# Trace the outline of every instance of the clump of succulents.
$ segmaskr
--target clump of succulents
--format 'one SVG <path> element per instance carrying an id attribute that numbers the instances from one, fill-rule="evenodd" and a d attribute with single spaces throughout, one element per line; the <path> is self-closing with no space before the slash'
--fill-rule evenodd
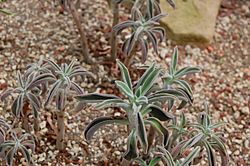
<path id="1" fill-rule="evenodd" d="M 169 100 L 174 100 L 178 99 L 181 101 L 186 103 L 191 102 L 188 95 L 179 89 L 158 89 L 153 88 L 156 83 L 157 79 L 161 79 L 160 78 L 161 69 L 156 67 L 153 63 L 145 72 L 140 79 L 133 84 L 130 77 L 128 70 L 124 64 L 119 61 L 118 60 L 118 64 L 122 75 L 123 81 L 117 81 L 115 82 L 118 88 L 123 95 L 125 95 L 125 98 L 121 98 L 115 95 L 99 94 L 98 93 L 86 94 L 78 96 L 77 99 L 82 102 L 93 103 L 98 103 L 95 108 L 102 109 L 108 107 L 118 107 L 126 112 L 126 118 L 110 117 L 100 117 L 91 122 L 86 128 L 84 135 L 88 142 L 93 135 L 95 131 L 103 125 L 113 123 L 124 124 L 129 125 L 130 133 L 128 139 L 127 152 L 123 155 L 125 160 L 132 161 L 138 157 L 137 143 L 138 139 L 143 148 L 145 153 L 147 153 L 153 141 L 153 137 L 147 134 L 146 129 L 146 125 L 151 125 L 153 129 L 159 132 L 163 137 L 162 146 L 167 146 L 169 139 L 169 132 L 164 126 L 162 122 L 164 121 L 168 122 L 174 118 L 172 114 L 163 110 L 161 102 L 162 104 Z"/>
<path id="2" fill-rule="evenodd" d="M 118 124 L 129 125 L 129 134 L 127 144 L 127 149 L 123 156 L 124 160 L 121 164 L 126 165 L 134 161 L 140 162 L 143 166 L 147 164 L 147 162 L 141 159 L 138 147 L 138 140 L 145 154 L 147 154 L 156 146 L 152 146 L 155 138 L 155 131 L 157 131 L 163 138 L 160 144 L 160 150 L 162 154 L 153 159 L 149 162 L 152 166 L 157 163 L 156 161 L 161 161 L 166 164 L 175 165 L 184 165 L 192 162 L 197 161 L 198 155 L 202 150 L 203 147 L 207 148 L 208 156 L 213 155 L 212 147 L 221 153 L 223 164 L 223 166 L 228 159 L 224 143 L 220 140 L 224 139 L 216 134 L 211 133 L 211 130 L 215 128 L 220 127 L 221 123 L 209 126 L 210 122 L 209 117 L 207 113 L 202 113 L 202 123 L 200 119 L 198 123 L 188 123 L 184 113 L 181 114 L 180 123 L 177 123 L 177 118 L 171 112 L 171 111 L 176 100 L 179 104 L 177 108 L 179 110 L 183 108 L 188 104 L 192 104 L 192 93 L 190 85 L 180 77 L 188 74 L 200 72 L 200 69 L 195 67 L 185 67 L 177 71 L 178 53 L 177 47 L 175 49 L 170 67 L 170 71 L 166 74 L 154 64 L 148 67 L 139 80 L 133 82 L 125 65 L 119 61 L 117 61 L 119 67 L 121 71 L 122 81 L 115 81 L 120 93 L 124 95 L 124 98 L 109 94 L 105 94 L 95 93 L 80 95 L 76 97 L 80 102 L 89 103 L 94 103 L 97 109 L 103 109 L 109 107 L 117 107 L 121 109 L 126 113 L 126 117 L 99 117 L 92 121 L 86 128 L 84 132 L 85 139 L 89 142 L 96 130 L 98 130 L 102 125 L 117 123 Z M 191 151 L 184 160 L 182 160 L 184 152 L 189 150 Z M 212 138 L 213 146 L 205 139 L 206 135 L 208 140 Z M 209 158 L 209 165 L 213 165 L 215 161 L 210 161 L 213 156 Z M 164 109 L 164 104 L 168 104 L 168 110 Z M 159 80 L 162 80 L 162 86 L 159 86 Z M 189 132 L 191 127 L 196 127 Z M 149 129 L 146 127 L 150 125 Z"/>
<path id="3" fill-rule="evenodd" d="M 1 94 L 0 99 L 6 103 L 7 101 L 7 97 L 11 95 L 16 94 L 11 108 L 13 114 L 17 122 L 22 120 L 23 128 L 28 132 L 32 131 L 29 124 L 29 115 L 32 113 L 34 116 L 34 128 L 37 132 L 39 128 L 39 111 L 42 107 L 42 100 L 46 97 L 45 102 L 45 106 L 48 106 L 52 101 L 55 97 L 55 101 L 57 110 L 57 123 L 58 127 L 57 142 L 57 147 L 59 150 L 63 150 L 65 130 L 64 122 L 65 114 L 65 108 L 68 95 L 73 91 L 77 94 L 83 94 L 83 89 L 72 79 L 78 75 L 84 75 L 89 74 L 86 70 L 75 64 L 74 59 L 69 65 L 63 62 L 60 66 L 51 60 L 44 60 L 40 59 L 37 63 L 33 63 L 27 66 L 27 69 L 23 75 L 19 72 L 17 72 L 18 84 L 16 88 L 10 88 L 6 90 Z"/>
<path id="4" fill-rule="evenodd" d="M 180 110 L 193 103 L 193 93 L 191 87 L 186 79 L 188 75 L 202 71 L 196 67 L 186 67 L 179 69 L 177 68 L 178 60 L 178 50 L 176 46 L 168 71 L 160 67 L 153 63 L 147 67 L 142 75 L 136 80 L 132 80 L 128 69 L 135 55 L 135 52 L 140 48 L 142 52 L 142 63 L 146 61 L 148 54 L 149 43 L 151 42 L 154 50 L 158 55 L 158 43 L 164 41 L 165 35 L 165 31 L 159 24 L 160 18 L 167 16 L 161 12 L 158 0 L 132 0 L 133 6 L 131 10 L 131 19 L 118 24 L 119 20 L 119 4 L 125 0 L 111 0 L 114 18 L 113 23 L 113 29 L 111 39 L 111 58 L 116 60 L 116 45 L 117 41 L 116 36 L 123 30 L 127 28 L 131 28 L 131 34 L 123 43 L 122 50 L 126 56 L 125 62 L 117 61 L 121 73 L 122 79 L 114 82 L 121 93 L 118 95 L 111 94 L 93 93 L 85 94 L 82 88 L 75 82 L 74 77 L 78 75 L 82 75 L 91 74 L 75 63 L 74 59 L 70 64 L 63 63 L 59 65 L 53 61 L 40 59 L 37 63 L 33 63 L 27 66 L 26 71 L 22 75 L 18 70 L 17 75 L 18 84 L 16 88 L 9 88 L 0 95 L 0 99 L 6 103 L 8 96 L 13 95 L 14 99 L 12 103 L 11 110 L 15 120 L 11 127 L 4 119 L 0 118 L 0 157 L 5 160 L 7 165 L 19 164 L 19 158 L 24 157 L 27 165 L 34 164 L 32 157 L 32 153 L 35 149 L 35 142 L 31 134 L 29 114 L 33 114 L 34 118 L 34 130 L 38 132 L 39 126 L 39 112 L 43 105 L 43 98 L 45 107 L 50 105 L 55 101 L 57 116 L 57 128 L 58 130 L 56 144 L 57 149 L 64 150 L 66 107 L 68 96 L 73 91 L 81 106 L 87 103 L 94 104 L 97 109 L 104 109 L 112 107 L 118 108 L 124 112 L 125 116 L 117 117 L 110 116 L 98 117 L 88 124 L 84 131 L 84 136 L 87 142 L 89 142 L 97 130 L 104 125 L 116 123 L 128 126 L 128 131 L 127 148 L 123 156 L 121 166 L 129 165 L 132 163 L 138 163 L 143 166 L 154 166 L 161 162 L 165 165 L 174 166 L 184 166 L 199 163 L 202 158 L 204 158 L 203 152 L 205 151 L 209 166 L 216 165 L 216 152 L 220 153 L 221 161 L 221 165 L 228 166 L 228 156 L 224 141 L 223 134 L 217 130 L 225 124 L 222 122 L 212 124 L 207 105 L 205 111 L 200 114 L 196 123 L 188 121 L 183 110 L 179 118 L 175 114 L 176 110 Z M 77 11 L 80 1 L 60 0 L 60 5 L 66 10 L 71 13 L 79 31 L 81 38 L 83 52 L 86 62 L 91 62 L 88 50 L 86 37 L 81 25 L 80 17 Z M 27 133 L 21 132 L 20 128 L 16 129 L 16 122 L 21 121 Z M 174 0 L 167 0 L 172 7 L 175 8 Z M 161 136 L 156 138 L 156 133 Z M 0 12 L 4 12 L 1 8 Z"/>

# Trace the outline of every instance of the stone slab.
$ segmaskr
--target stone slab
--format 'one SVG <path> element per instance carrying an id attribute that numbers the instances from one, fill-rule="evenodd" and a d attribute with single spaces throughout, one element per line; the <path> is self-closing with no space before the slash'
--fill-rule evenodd
<path id="1" fill-rule="evenodd" d="M 207 44 L 211 42 L 214 34 L 216 19 L 220 6 L 222 0 L 175 0 L 176 5 L 176 9 L 171 8 L 168 3 L 164 0 L 160 0 L 160 5 L 162 9 L 162 12 L 168 13 L 168 16 L 161 20 L 162 25 L 166 28 L 167 32 L 167 36 L 178 43 L 184 44 L 191 43 L 203 44 Z"/>

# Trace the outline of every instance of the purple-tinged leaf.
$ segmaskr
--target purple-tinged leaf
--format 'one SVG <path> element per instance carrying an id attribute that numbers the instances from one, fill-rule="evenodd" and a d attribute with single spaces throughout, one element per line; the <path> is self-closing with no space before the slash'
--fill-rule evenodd
<path id="1" fill-rule="evenodd" d="M 89 72 L 83 69 L 77 69 L 75 70 L 74 70 L 70 73 L 69 78 L 73 78 L 73 77 L 78 75 L 82 75 L 82 76 L 87 74 L 88 75 L 92 76 L 93 75 Z"/>
<path id="2" fill-rule="evenodd" d="M 59 80 L 58 80 L 51 86 L 53 87 L 49 90 L 47 98 L 45 102 L 45 106 L 47 106 L 52 100 L 54 96 L 55 96 L 59 89 L 61 85 L 61 81 Z"/>
<path id="3" fill-rule="evenodd" d="M 35 78 L 34 79 L 27 87 L 27 89 L 31 89 L 36 86 L 37 86 L 42 83 L 44 83 L 50 81 L 55 81 L 55 76 L 50 73 L 45 73 L 43 74 L 42 74 Z"/>
<path id="4" fill-rule="evenodd" d="M 104 125 L 116 123 L 119 124 L 128 124 L 128 121 L 127 120 L 122 118 L 106 117 L 99 117 L 94 120 L 89 124 L 87 126 L 84 132 L 84 136 L 87 142 L 88 141 L 89 141 L 97 130 L 102 126 Z"/>
<path id="5" fill-rule="evenodd" d="M 175 10 L 176 6 L 174 0 L 168 0 L 166 1 L 170 4 L 171 8 L 172 6 Z"/>
<path id="6" fill-rule="evenodd" d="M 121 23 L 114 26 L 113 29 L 116 33 L 116 35 L 120 33 L 122 30 L 131 26 L 135 26 L 139 24 L 138 23 L 134 21 L 132 21 L 128 20 L 130 21 L 125 21 Z"/>
<path id="7" fill-rule="evenodd" d="M 14 101 L 12 105 L 12 112 L 16 117 L 20 117 L 20 113 L 23 108 L 24 100 L 24 94 L 22 94 L 18 95 L 18 96 Z"/>
<path id="8" fill-rule="evenodd" d="M 157 14 L 159 15 L 155 16 L 148 20 L 148 21 L 152 21 L 157 22 L 162 18 L 167 16 L 167 14 L 165 13 L 160 13 L 162 14 Z"/>
<path id="9" fill-rule="evenodd" d="M 23 89 L 25 85 L 22 77 L 20 71 L 17 71 L 17 75 L 19 87 L 20 85 Z"/>
<path id="10" fill-rule="evenodd" d="M 185 166 L 190 165 L 190 164 L 195 158 L 196 157 L 197 157 L 200 152 L 200 147 L 195 147 L 197 148 L 193 149 L 187 157 L 185 157 L 184 161 L 181 162 L 180 166 Z"/>
<path id="11" fill-rule="evenodd" d="M 158 53 L 158 46 L 156 45 L 158 45 L 156 36 L 150 31 L 146 31 L 146 32 L 148 35 L 149 39 L 152 43 L 152 45 L 154 49 L 154 50 L 156 53 L 157 55 Z"/>
<path id="12" fill-rule="evenodd" d="M 59 65 L 54 62 L 55 61 L 49 60 L 44 60 L 56 71 L 62 71 Z"/>
<path id="13" fill-rule="evenodd" d="M 188 140 L 184 140 L 180 142 L 173 148 L 172 147 L 171 153 L 173 157 L 173 158 L 177 158 L 179 154 L 181 154 L 183 148 Z"/>
<path id="14" fill-rule="evenodd" d="M 118 99 L 120 98 L 114 95 L 105 94 L 97 93 L 90 93 L 92 94 L 80 95 L 75 97 L 76 99 L 80 101 L 84 101 L 88 103 L 96 103 L 101 102 L 105 100 L 114 99 Z"/>
<path id="15" fill-rule="evenodd" d="M 31 158 L 31 156 L 28 150 L 25 146 L 22 145 L 21 144 L 19 149 L 21 149 L 21 151 L 24 157 L 28 163 L 29 164 L 30 164 Z"/>
<path id="16" fill-rule="evenodd" d="M 173 115 L 165 111 L 159 107 L 155 105 L 150 105 L 149 109 L 151 109 L 150 113 L 149 111 L 150 116 L 154 117 L 160 120 L 161 121 L 168 121 L 173 119 L 174 117 Z"/>
<path id="17" fill-rule="evenodd" d="M 211 146 L 208 142 L 204 140 L 205 141 L 202 141 L 206 149 L 208 157 L 209 166 L 216 166 L 216 157 L 214 152 Z"/>
<path id="18" fill-rule="evenodd" d="M 128 41 L 127 47 L 125 51 L 126 55 L 130 55 L 130 54 L 133 49 L 135 45 L 136 40 L 135 36 L 135 32 L 131 34 Z"/>
<path id="19" fill-rule="evenodd" d="M 15 90 L 13 88 L 9 88 L 7 89 L 3 92 L 1 93 L 0 98 L 1 101 L 5 101 L 8 96 L 12 94 L 11 93 Z"/>
<path id="20" fill-rule="evenodd" d="M 146 60 L 148 55 L 148 44 L 146 40 L 141 38 L 140 37 L 140 41 L 139 39 L 142 51 L 142 63 L 145 63 Z"/>
<path id="21" fill-rule="evenodd" d="M 75 93 L 76 91 L 78 95 L 84 94 L 84 90 L 76 83 L 72 81 L 71 82 L 71 89 L 75 91 Z"/>
<path id="22" fill-rule="evenodd" d="M 150 31 L 156 34 L 159 34 L 160 38 L 160 43 L 161 41 L 162 43 L 165 38 L 166 34 L 165 33 L 165 29 L 161 27 L 154 27 L 150 29 Z"/>

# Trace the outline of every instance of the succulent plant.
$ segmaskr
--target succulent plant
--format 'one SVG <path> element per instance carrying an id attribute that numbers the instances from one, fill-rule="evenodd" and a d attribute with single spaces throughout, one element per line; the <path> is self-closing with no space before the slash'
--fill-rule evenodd
<path id="1" fill-rule="evenodd" d="M 173 116 L 167 112 L 163 111 L 163 109 L 155 104 L 159 99 L 168 98 L 187 100 L 182 94 L 175 90 L 170 90 L 163 93 L 159 93 L 150 94 L 151 89 L 155 83 L 160 73 L 160 69 L 156 68 L 154 64 L 149 67 L 138 81 L 133 86 L 128 70 L 124 64 L 119 61 L 118 60 L 118 64 L 122 74 L 123 81 L 117 81 L 115 82 L 120 91 L 126 97 L 123 99 L 114 95 L 101 94 L 95 93 L 77 96 L 76 98 L 80 101 L 83 101 L 89 103 L 98 103 L 96 106 L 98 109 L 110 107 L 117 107 L 121 108 L 126 112 L 127 116 L 126 118 L 114 117 L 101 117 L 97 118 L 90 123 L 86 128 L 84 132 L 84 135 L 87 141 L 89 141 L 97 129 L 106 124 L 110 124 L 114 123 L 123 124 L 129 125 L 130 132 L 127 143 L 128 148 L 126 153 L 124 154 L 124 158 L 129 161 L 131 161 L 138 157 L 137 142 L 139 140 L 143 148 L 145 153 L 148 151 L 148 142 L 146 130 L 145 126 L 149 124 L 154 127 L 156 131 L 160 133 L 163 137 L 162 145 L 165 146 L 168 141 L 168 136 L 169 134 L 167 130 L 160 121 L 167 121 L 172 120 Z"/>
<path id="2" fill-rule="evenodd" d="M 60 66 L 51 60 L 47 60 L 48 66 L 48 67 L 55 76 L 55 80 L 52 85 L 52 86 L 49 91 L 45 102 L 45 106 L 49 105 L 51 102 L 53 98 L 55 98 L 57 111 L 57 122 L 58 128 L 57 143 L 57 147 L 59 150 L 63 150 L 63 145 L 65 129 L 64 123 L 65 111 L 65 107 L 68 95 L 69 95 L 72 89 L 75 92 L 79 95 L 84 93 L 82 88 L 75 82 L 72 80 L 74 76 L 81 75 L 91 74 L 79 66 L 75 65 L 75 61 L 73 59 L 69 65 L 63 62 Z"/>
<path id="3" fill-rule="evenodd" d="M 226 124 L 224 123 L 226 122 L 218 122 L 213 124 L 209 115 L 209 111 L 208 107 L 205 103 L 204 105 L 205 107 L 205 111 L 201 113 L 200 114 L 198 118 L 198 123 L 191 123 L 187 126 L 191 127 L 195 127 L 191 134 L 194 135 L 191 140 L 187 141 L 183 147 L 183 148 L 187 147 L 196 146 L 200 146 L 205 148 L 207 153 L 209 164 L 209 166 L 216 165 L 216 155 L 214 151 L 218 151 L 220 153 L 221 161 L 221 165 L 224 166 L 228 165 L 229 158 L 225 144 L 225 140 L 223 136 L 223 133 L 218 131 L 218 128 Z"/>
<path id="4" fill-rule="evenodd" d="M 126 66 L 129 66 L 134 55 L 135 54 L 131 54 L 133 49 L 136 49 L 138 44 L 141 46 L 142 50 L 142 63 L 143 61 L 144 63 L 147 58 L 149 41 L 152 42 L 153 47 L 155 52 L 158 54 L 158 46 L 157 35 L 161 36 L 160 37 L 160 42 L 164 41 L 165 33 L 165 29 L 159 26 L 159 21 L 161 18 L 166 16 L 166 14 L 160 14 L 149 19 L 146 19 L 138 10 L 138 16 L 139 14 L 138 20 L 131 20 L 125 21 L 113 27 L 114 31 L 118 34 L 123 30 L 130 27 L 132 28 L 132 32 L 129 38 L 125 40 L 122 47 L 122 51 L 128 56 L 125 62 Z M 147 35 L 147 39 L 143 38 Z"/>
<path id="5" fill-rule="evenodd" d="M 38 118 L 39 114 L 39 111 L 41 107 L 41 102 L 39 98 L 39 97 L 41 90 L 40 85 L 48 81 L 52 81 L 56 78 L 50 73 L 46 73 L 39 75 L 24 75 L 23 77 L 19 71 L 17 72 L 17 76 L 18 86 L 15 88 L 10 88 L 6 90 L 1 94 L 0 98 L 1 100 L 6 102 L 6 98 L 10 95 L 13 94 L 17 94 L 17 97 L 15 97 L 14 101 L 11 108 L 13 114 L 18 120 L 21 116 L 23 120 L 23 125 L 26 130 L 29 130 L 28 123 L 29 105 L 31 106 L 33 115 L 34 115 L 34 118 Z"/>
<path id="6" fill-rule="evenodd" d="M 6 140 L 0 144 L 0 152 L 5 160 L 7 165 L 12 166 L 14 159 L 17 163 L 18 161 L 16 157 L 20 155 L 19 154 L 18 152 L 21 152 L 22 156 L 23 157 L 24 157 L 28 165 L 29 165 L 33 162 L 32 157 L 32 153 L 35 149 L 35 142 L 32 135 L 28 134 L 24 134 L 19 137 L 17 135 L 15 132 L 11 131 L 11 135 L 10 133 L 11 138 L 7 140 Z M 30 151 L 31 149 L 31 153 Z"/>
<path id="7" fill-rule="evenodd" d="M 183 79 L 182 78 L 182 77 L 187 75 L 201 72 L 201 69 L 197 67 L 184 67 L 178 70 L 177 68 L 178 62 L 178 49 L 179 48 L 175 47 L 172 57 L 168 72 L 164 73 L 162 77 L 161 77 L 163 81 L 163 89 L 171 89 L 179 87 L 184 90 L 182 91 L 192 99 L 193 93 L 191 87 L 188 82 Z M 168 109 L 171 110 L 174 104 L 174 100 L 169 100 L 168 105 Z M 183 102 L 180 106 L 179 109 L 185 106 L 186 104 L 184 100 Z"/>
<path id="8" fill-rule="evenodd" d="M 214 151 L 218 151 L 220 153 L 221 161 L 221 165 L 225 166 L 227 165 L 229 160 L 227 152 L 225 145 L 225 142 L 222 133 L 217 131 L 219 127 L 223 126 L 226 123 L 222 122 L 212 124 L 208 113 L 208 109 L 206 105 L 205 107 L 205 111 L 201 113 L 200 114 L 198 118 L 198 123 L 194 123 L 186 122 L 185 117 L 183 113 L 182 118 L 182 122 L 181 129 L 182 131 L 186 130 L 188 132 L 185 132 L 185 137 L 183 137 L 178 141 L 177 142 L 176 146 L 172 149 L 171 153 L 175 159 L 181 156 L 183 152 L 186 149 L 197 147 L 200 147 L 201 149 L 205 148 L 207 153 L 209 164 L 209 166 L 216 165 L 216 156 L 214 152 Z M 174 126 L 174 128 L 178 129 L 178 131 L 181 131 L 179 127 Z M 180 135 L 182 135 L 181 132 Z"/>

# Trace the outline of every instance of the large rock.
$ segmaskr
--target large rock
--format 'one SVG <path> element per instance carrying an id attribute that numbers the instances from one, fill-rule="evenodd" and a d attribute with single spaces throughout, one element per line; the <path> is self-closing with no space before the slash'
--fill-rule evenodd
<path id="1" fill-rule="evenodd" d="M 222 0 L 175 0 L 176 4 L 176 9 L 172 9 L 166 1 L 167 0 L 160 0 L 160 5 L 162 9 L 162 12 L 165 12 L 169 14 L 168 16 L 162 19 L 162 25 L 166 28 L 168 37 L 178 43 L 190 43 L 205 44 L 210 43 L 213 37 L 215 24 L 221 1 Z"/>

